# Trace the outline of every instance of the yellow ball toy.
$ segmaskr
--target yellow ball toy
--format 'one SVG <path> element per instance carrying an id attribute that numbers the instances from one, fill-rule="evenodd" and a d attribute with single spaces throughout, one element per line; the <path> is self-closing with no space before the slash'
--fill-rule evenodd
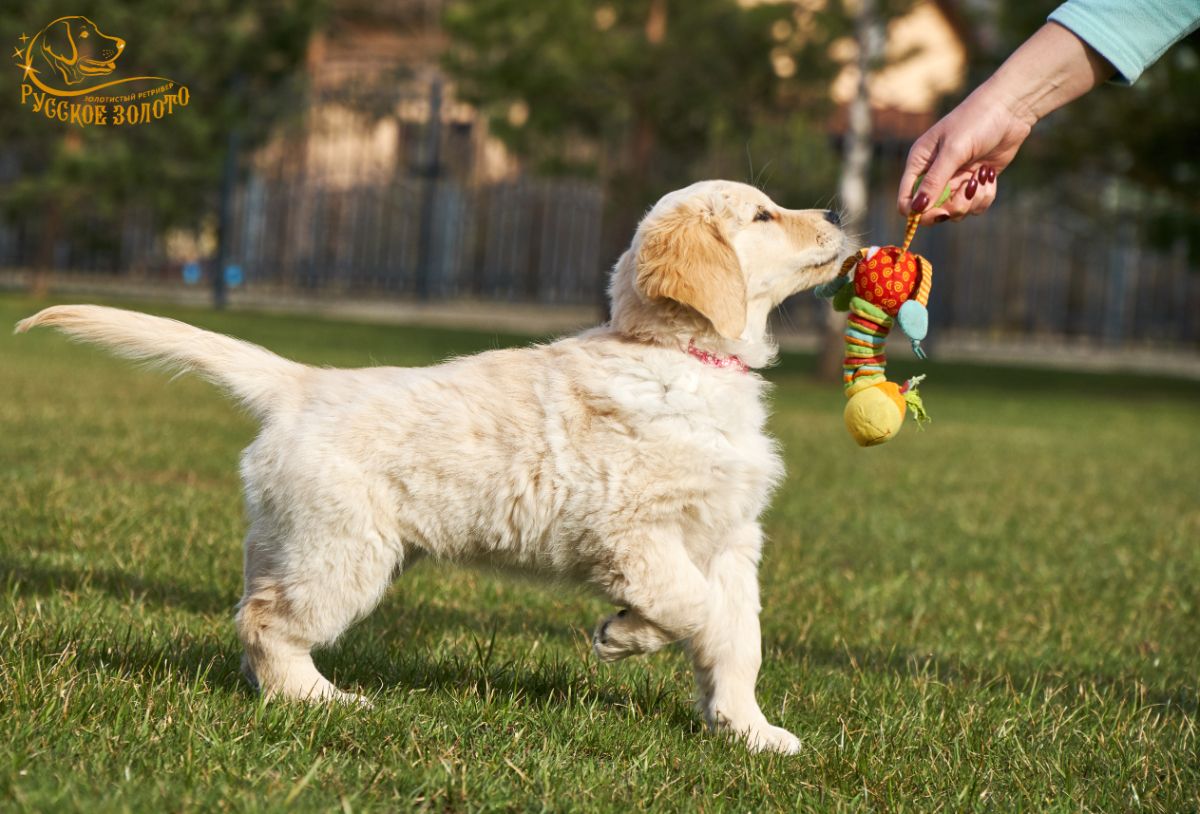
<path id="1" fill-rule="evenodd" d="M 849 397 L 844 413 L 844 421 L 849 432 L 858 445 L 866 447 L 881 444 L 889 440 L 902 428 L 907 404 L 905 396 L 917 382 L 911 380 L 902 387 L 896 383 L 887 381 L 860 389 Z"/>

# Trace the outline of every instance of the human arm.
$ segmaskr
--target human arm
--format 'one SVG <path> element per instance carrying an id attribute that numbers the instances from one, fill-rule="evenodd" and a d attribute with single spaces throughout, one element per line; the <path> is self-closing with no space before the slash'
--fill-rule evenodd
<path id="1" fill-rule="evenodd" d="M 1200 0 L 1143 0 L 1137 3 L 1126 0 L 1067 0 L 1050 14 L 1049 20 L 1060 24 L 1074 33 L 1113 65 L 1117 73 L 1114 81 L 1123 84 L 1133 84 L 1145 69 L 1154 63 L 1174 44 L 1200 26 Z"/>
<path id="2" fill-rule="evenodd" d="M 913 211 L 923 212 L 923 224 L 985 211 L 995 198 L 995 176 L 1010 163 L 1038 120 L 1095 87 L 1113 74 L 1113 67 L 1082 39 L 1058 23 L 1049 22 L 1036 32 L 984 83 L 912 145 L 900 184 L 897 207 L 906 215 Z M 942 206 L 928 206 L 948 184 L 955 192 Z M 915 179 L 924 171 L 925 178 L 917 195 L 912 195 Z M 980 168 L 991 182 L 980 182 Z"/>

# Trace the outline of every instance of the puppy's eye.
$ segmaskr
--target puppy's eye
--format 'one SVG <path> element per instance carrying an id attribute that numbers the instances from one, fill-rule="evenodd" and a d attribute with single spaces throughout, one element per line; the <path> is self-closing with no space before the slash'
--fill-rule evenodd
<path id="1" fill-rule="evenodd" d="M 79 33 L 81 38 L 87 38 L 88 36 L 88 31 L 84 30 Z"/>
<path id="2" fill-rule="evenodd" d="M 763 222 L 770 221 L 774 219 L 773 215 L 769 211 L 764 208 L 759 208 L 754 217 L 754 221 L 759 222 Z"/>

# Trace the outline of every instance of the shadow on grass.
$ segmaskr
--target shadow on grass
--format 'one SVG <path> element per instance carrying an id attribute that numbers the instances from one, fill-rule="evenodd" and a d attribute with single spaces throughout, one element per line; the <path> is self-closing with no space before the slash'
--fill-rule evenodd
<path id="1" fill-rule="evenodd" d="M 399 618 L 382 630 L 357 630 L 336 646 L 319 649 L 314 656 L 324 672 L 342 688 L 388 692 L 398 689 L 433 690 L 453 695 L 467 692 L 489 698 L 497 695 L 517 704 L 582 706 L 595 701 L 615 708 L 636 707 L 660 715 L 666 712 L 674 725 L 690 725 L 694 716 L 677 700 L 687 698 L 686 689 L 648 681 L 634 686 L 631 695 L 616 691 L 612 676 L 591 674 L 585 662 L 555 655 L 504 661 L 492 658 L 497 635 L 532 638 L 540 634 L 567 639 L 576 635 L 566 624 L 558 625 L 488 608 L 477 611 L 422 604 L 402 609 Z M 234 600 L 230 595 L 177 582 L 157 580 L 111 568 L 73 568 L 0 559 L 0 580 L 14 596 L 47 596 L 59 592 L 101 591 L 122 602 L 136 601 L 229 618 L 229 637 L 200 637 L 174 630 L 168 643 L 154 641 L 163 633 L 150 627 L 140 631 L 131 624 L 122 631 L 99 625 L 67 626 L 44 638 L 37 648 L 44 653 L 71 653 L 76 668 L 91 672 L 115 673 L 144 683 L 172 676 L 186 686 L 200 685 L 249 698 L 256 695 L 240 674 L 240 648 L 232 639 Z M 431 655 L 431 635 L 457 629 L 473 632 L 470 650 L 460 648 L 440 656 Z"/>
<path id="2" fill-rule="evenodd" d="M 204 615 L 233 616 L 240 594 L 205 588 L 181 581 L 155 579 L 115 568 L 93 566 L 77 567 L 0 558 L 0 584 L 18 596 L 47 596 L 55 594 L 100 591 L 121 602 L 143 602 L 163 608 L 177 608 Z M 416 603 L 400 607 L 399 626 L 394 632 L 398 639 L 428 638 L 427 631 L 440 633 L 447 629 L 464 629 L 478 632 L 491 631 L 514 635 L 538 635 L 566 639 L 573 635 L 569 626 L 532 616 L 501 612 L 497 607 L 475 611 L 435 606 L 414 597 Z M 375 610 L 368 616 L 386 616 L 386 611 Z"/>
<path id="3" fill-rule="evenodd" d="M 203 614 L 232 613 L 237 597 L 215 589 L 207 589 L 181 582 L 157 580 L 113 568 L 97 567 L 76 568 L 50 564 L 0 559 L 0 581 L 18 595 L 45 596 L 62 592 L 72 593 L 91 590 L 99 590 L 120 601 L 142 601 L 161 607 L 176 607 Z"/>
<path id="4" fill-rule="evenodd" d="M 494 607 L 478 611 L 421 604 L 405 609 L 397 623 L 376 631 L 369 624 L 351 632 L 340 644 L 315 652 L 316 664 L 337 686 L 385 694 L 400 689 L 437 691 L 457 698 L 465 695 L 540 708 L 555 706 L 582 708 L 597 702 L 607 708 L 635 710 L 644 715 L 663 718 L 684 730 L 699 724 L 691 708 L 691 682 L 681 685 L 669 674 L 634 679 L 620 668 L 598 665 L 590 650 L 590 634 L 585 635 L 567 623 L 503 612 Z M 470 632 L 470 644 L 435 653 L 436 638 L 455 630 Z M 519 657 L 497 657 L 497 641 L 502 637 L 520 639 L 530 645 Z M 538 635 L 560 640 L 556 649 L 537 650 Z M 581 645 L 564 652 L 572 639 Z"/>
<path id="5" fill-rule="evenodd" d="M 657 717 L 686 730 L 699 722 L 690 707 L 691 684 L 681 685 L 669 674 L 630 681 L 629 673 L 594 668 L 594 663 L 558 652 L 504 659 L 494 658 L 493 638 L 473 639 L 470 646 L 433 656 L 425 647 L 413 647 L 389 659 L 389 654 L 360 643 L 315 654 L 319 667 L 337 686 L 386 696 L 398 690 L 433 691 L 453 700 L 475 699 L 506 706 L 545 708 L 584 709 L 598 704 L 607 709 L 627 709 L 649 717 Z"/>
<path id="6" fill-rule="evenodd" d="M 339 688 L 367 694 L 384 706 L 409 701 L 408 691 L 432 692 L 453 703 L 471 700 L 501 707 L 519 707 L 534 710 L 588 710 L 600 704 L 606 709 L 629 710 L 648 719 L 657 718 L 688 732 L 701 726 L 687 704 L 690 687 L 677 686 L 670 676 L 620 684 L 610 676 L 598 675 L 570 656 L 552 655 L 514 660 L 492 660 L 490 642 L 474 641 L 472 647 L 434 656 L 424 648 L 412 648 L 393 660 L 377 648 L 337 646 L 315 653 L 319 667 Z M 131 624 L 120 630 L 97 623 L 51 631 L 41 638 L 25 640 L 22 645 L 40 655 L 50 655 L 70 672 L 112 677 L 148 688 L 171 683 L 186 692 L 199 689 L 253 703 L 259 696 L 240 673 L 240 649 L 230 635 L 194 635 L 177 631 L 140 630 Z"/>

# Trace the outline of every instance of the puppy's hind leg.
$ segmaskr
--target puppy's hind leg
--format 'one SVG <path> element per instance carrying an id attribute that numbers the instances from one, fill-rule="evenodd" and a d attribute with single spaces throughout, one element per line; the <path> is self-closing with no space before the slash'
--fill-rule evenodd
<path id="1" fill-rule="evenodd" d="M 238 634 L 244 649 L 243 668 L 248 678 L 268 697 L 280 696 L 293 699 L 365 702 L 361 697 L 340 691 L 318 671 L 310 655 L 313 647 L 332 643 L 355 621 L 368 613 L 379 601 L 401 561 L 400 551 L 378 542 L 355 541 L 315 544 L 309 541 L 288 541 L 276 543 L 255 537 L 253 530 L 246 543 L 246 588 L 237 613 Z"/>

